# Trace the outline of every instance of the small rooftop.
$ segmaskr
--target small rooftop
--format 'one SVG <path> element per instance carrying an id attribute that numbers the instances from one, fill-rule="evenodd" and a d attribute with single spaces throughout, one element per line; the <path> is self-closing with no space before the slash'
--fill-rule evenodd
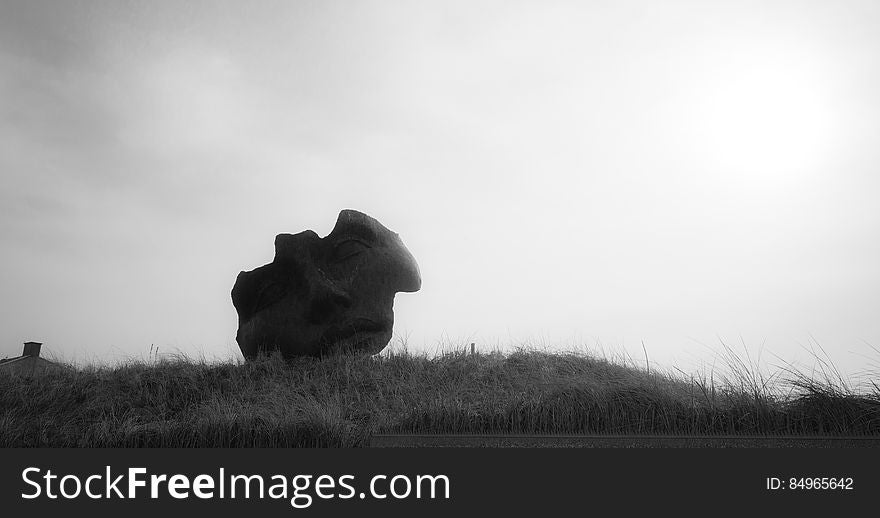
<path id="1" fill-rule="evenodd" d="M 53 368 L 59 365 L 40 357 L 42 343 L 33 341 L 24 342 L 23 352 L 21 356 L 0 359 L 0 369 L 10 371 L 14 371 L 29 375 L 39 371 L 43 371 L 48 368 Z"/>

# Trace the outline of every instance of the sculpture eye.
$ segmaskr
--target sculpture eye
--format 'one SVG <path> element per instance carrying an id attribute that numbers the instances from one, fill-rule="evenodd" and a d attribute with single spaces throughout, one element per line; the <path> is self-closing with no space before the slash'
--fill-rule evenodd
<path id="1" fill-rule="evenodd" d="M 346 239 L 335 245 L 334 252 L 334 256 L 337 261 L 343 261 L 355 256 L 367 249 L 372 247 L 366 243 L 358 239 Z"/>

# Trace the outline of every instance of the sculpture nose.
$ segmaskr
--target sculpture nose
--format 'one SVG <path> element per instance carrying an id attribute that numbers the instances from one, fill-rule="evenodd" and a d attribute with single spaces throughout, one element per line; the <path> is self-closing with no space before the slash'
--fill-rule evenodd
<path id="1" fill-rule="evenodd" d="M 400 249 L 400 254 L 402 259 L 400 263 L 400 271 L 399 284 L 396 291 L 409 292 L 416 292 L 420 290 L 422 282 L 421 277 L 420 270 L 417 263 L 412 255 L 397 237 Z"/>
<path id="2" fill-rule="evenodd" d="M 354 301 L 347 292 L 328 279 L 322 279 L 313 284 L 313 294 L 308 316 L 309 321 L 313 323 L 322 323 L 331 320 L 340 312 L 351 307 Z"/>

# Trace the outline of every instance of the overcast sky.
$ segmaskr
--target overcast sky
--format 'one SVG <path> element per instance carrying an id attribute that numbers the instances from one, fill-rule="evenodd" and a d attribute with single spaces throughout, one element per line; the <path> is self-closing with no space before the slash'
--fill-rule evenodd
<path id="1" fill-rule="evenodd" d="M 803 348 L 814 337 L 842 369 L 852 372 L 880 364 L 880 308 L 880 5 L 875 1 L 608 1 L 452 1 L 55 2 L 5 0 L 0 10 L 0 357 L 20 354 L 23 340 L 42 340 L 46 353 L 81 362 L 146 357 L 152 343 L 165 352 L 239 358 L 230 290 L 238 273 L 272 261 L 275 234 L 312 229 L 325 236 L 343 207 L 364 211 L 399 233 L 422 267 L 423 291 L 397 295 L 395 332 L 414 349 L 432 349 L 438 343 L 477 342 L 482 348 L 531 342 L 559 348 L 582 344 L 626 351 L 665 365 L 692 366 L 723 341 L 795 361 L 810 360 Z"/>

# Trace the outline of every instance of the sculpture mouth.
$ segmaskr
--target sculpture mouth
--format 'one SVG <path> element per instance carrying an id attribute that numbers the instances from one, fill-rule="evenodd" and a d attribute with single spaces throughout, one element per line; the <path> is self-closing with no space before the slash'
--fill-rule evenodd
<path id="1" fill-rule="evenodd" d="M 391 332 L 392 328 L 392 324 L 387 321 L 378 321 L 366 318 L 358 318 L 341 325 L 333 327 L 323 334 L 322 341 L 326 344 L 336 344 L 342 342 L 352 342 L 356 343 L 375 339 L 375 335 Z"/>

